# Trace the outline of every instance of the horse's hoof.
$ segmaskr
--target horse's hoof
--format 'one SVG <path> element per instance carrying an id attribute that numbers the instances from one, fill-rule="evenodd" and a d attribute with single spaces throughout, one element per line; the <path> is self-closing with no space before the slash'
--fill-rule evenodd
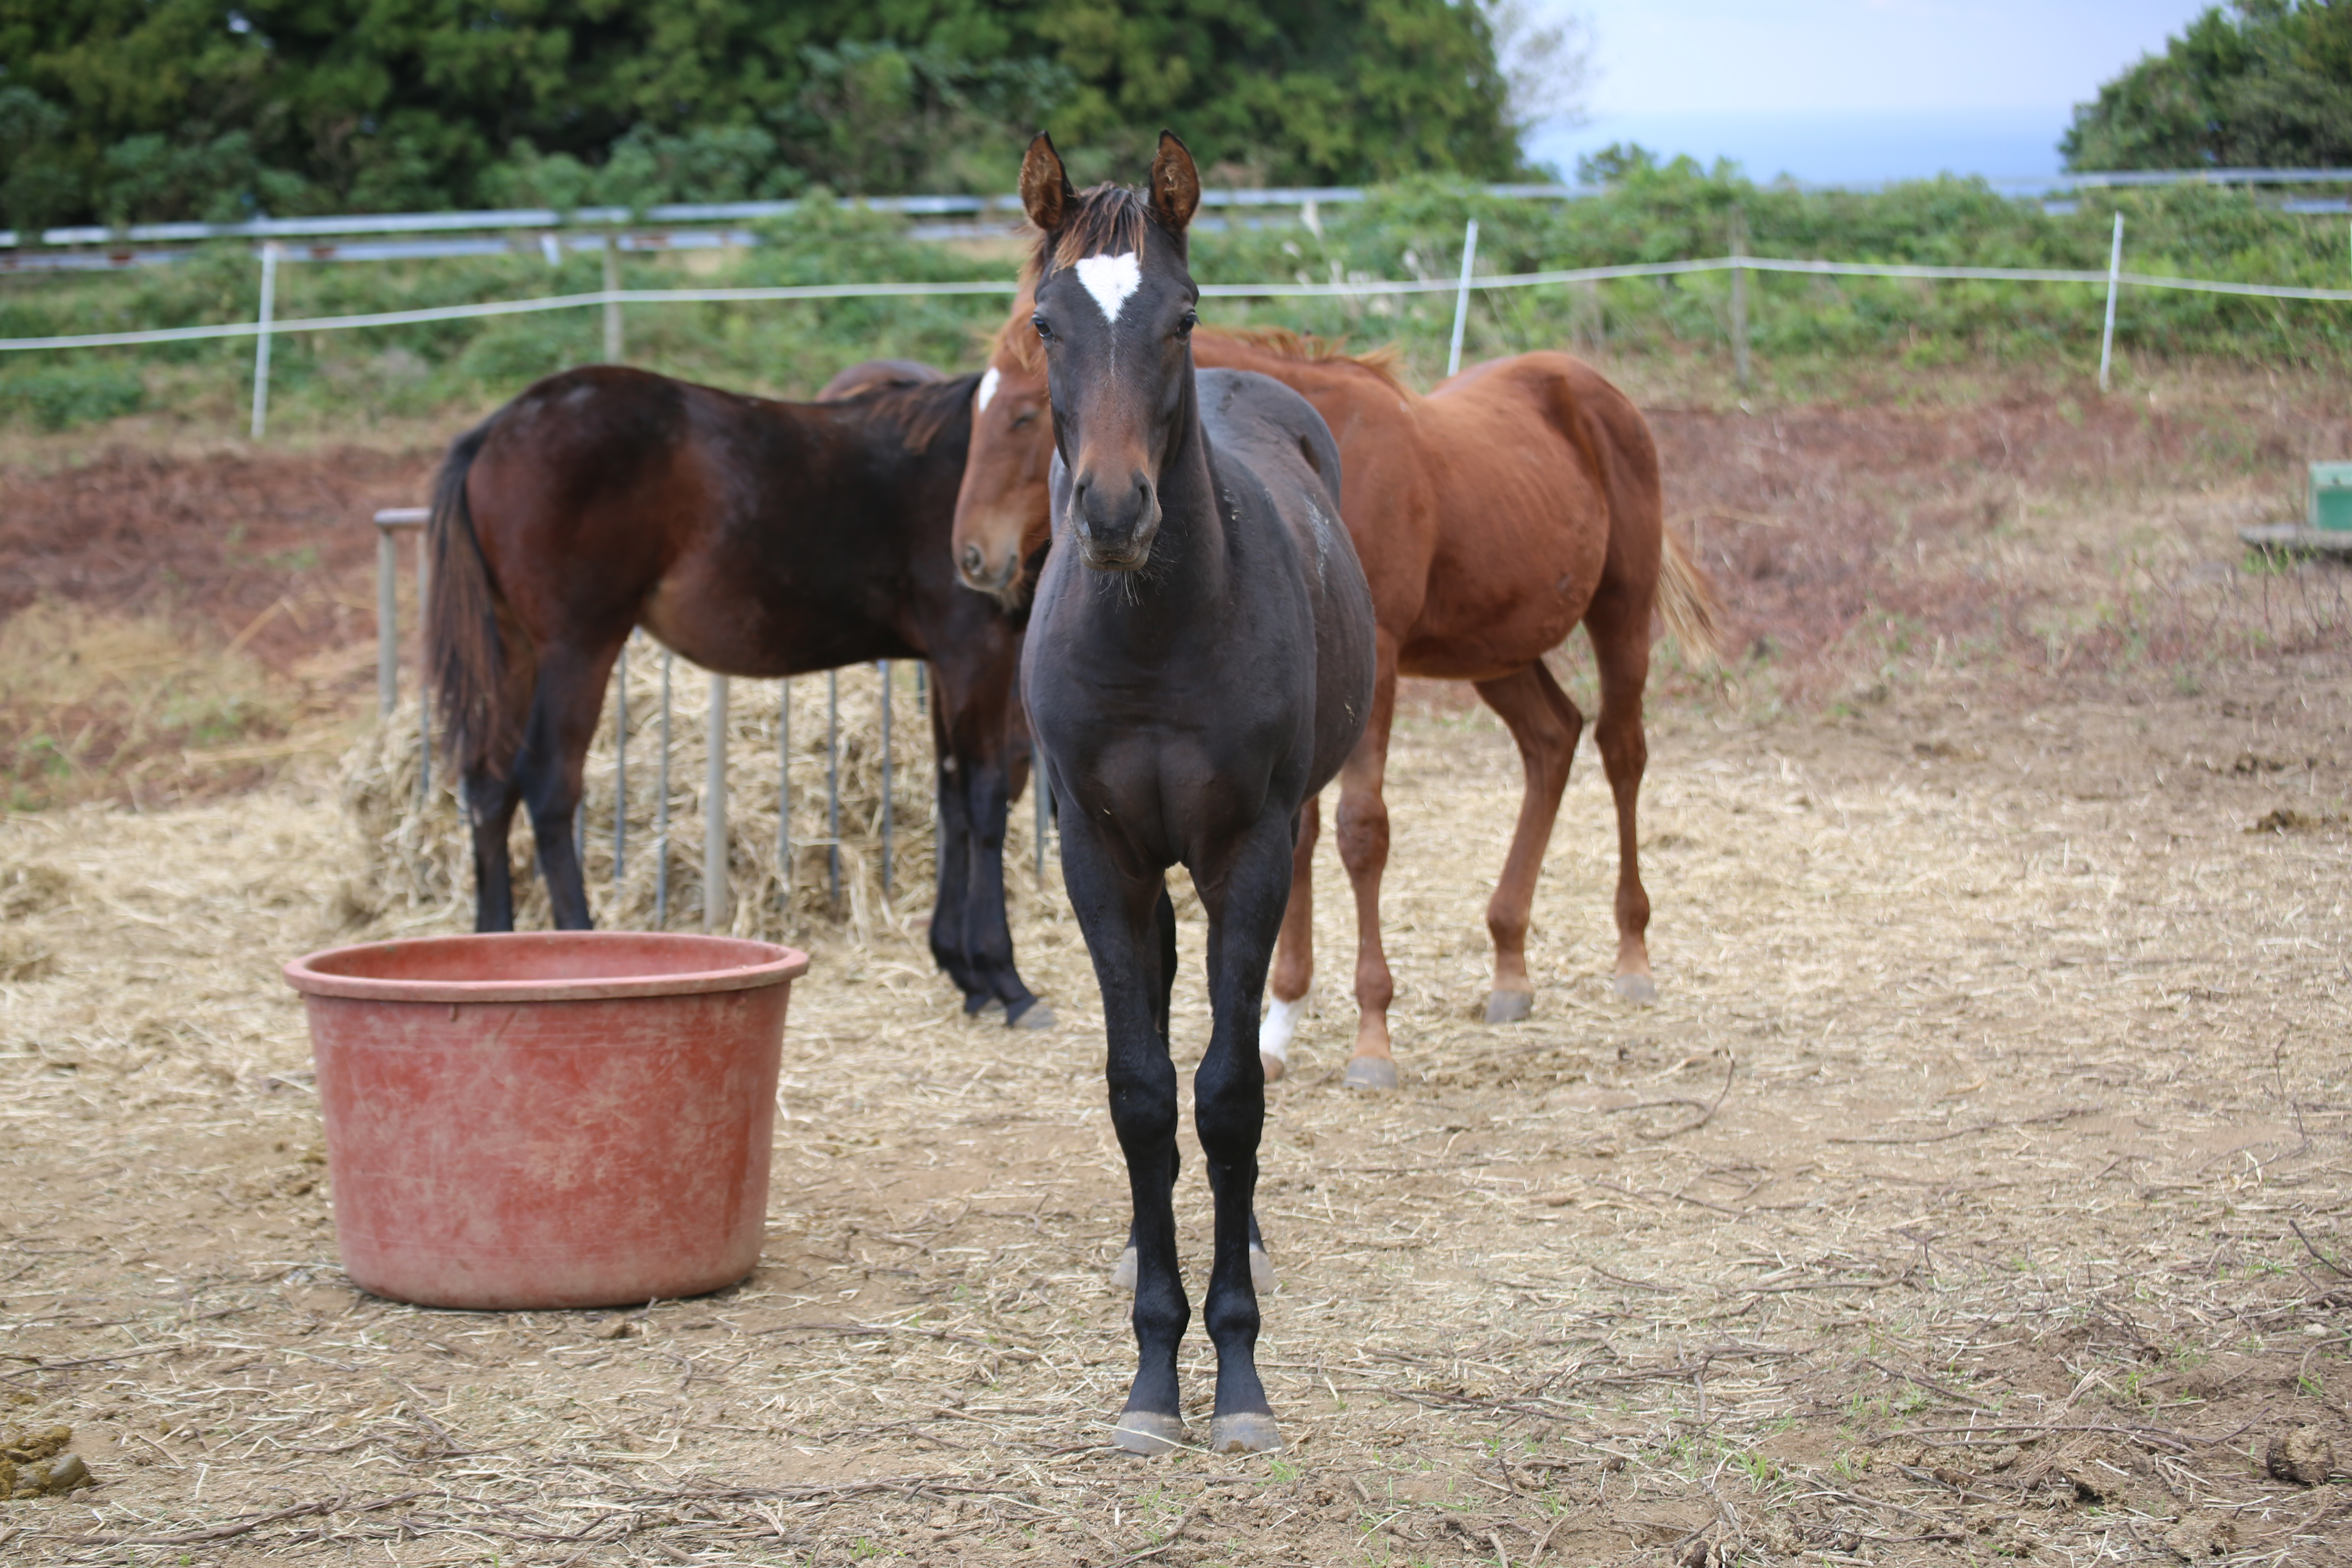
<path id="1" fill-rule="evenodd" d="M 1007 1026 L 1025 1030 L 1049 1030 L 1056 1026 L 1057 1019 L 1050 1008 L 1041 1001 L 1033 1000 L 1018 1014 L 1007 1013 Z"/>
<path id="2" fill-rule="evenodd" d="M 977 1019 L 988 1017 L 1004 1011 L 1004 1005 L 1001 999 L 992 996 L 968 996 L 963 1004 L 966 1016 Z"/>
<path id="3" fill-rule="evenodd" d="M 1261 1060 L 1264 1080 L 1269 1084 L 1280 1081 L 1286 1072 L 1286 1065 L 1283 1059 L 1273 1055 L 1262 1052 Z"/>
<path id="4" fill-rule="evenodd" d="M 1138 1285 L 1138 1265 L 1137 1249 L 1131 1245 L 1124 1249 L 1113 1269 L 1109 1282 L 1113 1288 L 1133 1290 Z"/>
<path id="5" fill-rule="evenodd" d="M 1622 999 L 1643 1005 L 1655 1003 L 1657 992 L 1652 977 L 1645 973 L 1620 973 L 1613 978 L 1614 993 Z"/>
<path id="6" fill-rule="evenodd" d="M 1516 1023 L 1530 1017 L 1532 1010 L 1532 993 L 1497 989 L 1491 993 L 1485 1014 L 1485 1022 L 1491 1026 Z"/>
<path id="7" fill-rule="evenodd" d="M 1347 1089 L 1367 1091 L 1383 1091 L 1395 1089 L 1399 1083 L 1398 1068 L 1391 1058 L 1360 1056 L 1350 1059 L 1343 1078 L 1343 1084 Z"/>
<path id="8" fill-rule="evenodd" d="M 1181 1419 L 1177 1415 L 1129 1409 L 1122 1412 L 1110 1437 L 1115 1447 L 1139 1456 L 1165 1454 L 1183 1443 L 1187 1436 Z M 1271 1428 L 1271 1417 L 1256 1417 Z"/>
<path id="9" fill-rule="evenodd" d="M 1254 1292 L 1260 1296 L 1270 1294 L 1276 1289 L 1277 1279 L 1269 1257 L 1262 1247 L 1253 1246 L 1247 1250 Z"/>
<path id="10" fill-rule="evenodd" d="M 1245 1412 L 1233 1415 L 1220 1415 L 1213 1417 L 1208 1447 L 1213 1454 L 1281 1452 L 1285 1446 L 1275 1420 L 1270 1414 Z"/>

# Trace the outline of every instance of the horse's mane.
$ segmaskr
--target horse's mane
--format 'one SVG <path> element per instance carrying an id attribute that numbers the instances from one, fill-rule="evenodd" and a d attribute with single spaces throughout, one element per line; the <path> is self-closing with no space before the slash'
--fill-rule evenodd
<path id="1" fill-rule="evenodd" d="M 899 426 L 909 452 L 919 455 L 971 402 L 980 374 L 970 373 L 934 382 L 886 384 L 840 400 L 843 404 Z"/>
<path id="2" fill-rule="evenodd" d="M 1250 345 L 1277 357 L 1304 363 L 1349 364 L 1371 373 L 1394 390 L 1410 391 L 1401 377 L 1402 350 L 1391 344 L 1358 353 L 1348 352 L 1343 344 L 1284 327 L 1250 327 L 1246 328 L 1202 328 L 1215 335 Z"/>
<path id="3" fill-rule="evenodd" d="M 1023 264 L 1013 307 L 991 335 L 985 345 L 984 362 L 993 363 L 1001 355 L 1026 373 L 1036 374 L 1044 369 L 1043 350 L 1034 331 L 1020 330 L 1030 326 L 1030 315 L 1018 308 L 1022 298 L 1033 299 L 1042 270 L 1038 258 L 1034 253 Z"/>
<path id="4" fill-rule="evenodd" d="M 1351 364 L 1371 373 L 1398 392 L 1409 391 L 1401 374 L 1402 352 L 1391 344 L 1355 353 L 1347 351 L 1342 343 L 1281 327 L 1220 328 L 1203 327 L 1202 331 L 1255 347 L 1270 354 L 1304 363 Z M 996 327 L 985 345 L 985 360 L 992 363 L 1001 356 L 1027 373 L 1035 374 L 1044 368 L 1042 347 L 1029 325 L 1029 316 L 1015 309 Z M 1018 283 L 1023 294 L 1032 297 L 1042 268 L 1034 254 L 1024 265 Z"/>

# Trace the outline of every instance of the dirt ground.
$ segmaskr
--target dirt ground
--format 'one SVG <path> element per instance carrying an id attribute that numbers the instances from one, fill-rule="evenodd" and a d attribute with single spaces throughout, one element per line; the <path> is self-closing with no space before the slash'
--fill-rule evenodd
<path id="1" fill-rule="evenodd" d="M 1386 908 L 1403 1089 L 1358 1099 L 1337 1083 L 1350 1033 L 1345 885 L 1328 844 L 1318 871 L 1319 1000 L 1271 1101 L 1261 1212 L 1279 1273 L 1259 1353 L 1290 1451 L 1270 1458 L 1123 1457 L 1103 1442 L 1133 1363 L 1124 1300 L 1105 1279 L 1124 1231 L 1124 1184 L 1103 1105 L 1098 1010 L 1076 934 L 1051 889 L 1023 888 L 1015 914 L 1024 968 L 1064 1018 L 1042 1037 L 967 1023 L 916 945 L 814 932 L 787 1037 L 769 1244 L 759 1272 L 730 1291 L 619 1313 L 423 1312 L 357 1293 L 338 1271 L 302 1017 L 277 964 L 332 940 L 350 833 L 321 768 L 290 765 L 263 787 L 127 809 L 106 800 L 11 814 L 0 827 L 0 1427 L 71 1425 L 95 1489 L 0 1505 L 0 1555 L 25 1563 L 1627 1563 L 2352 1561 L 2352 1289 L 2347 905 L 2352 710 L 2338 573 L 2254 570 L 2227 531 L 2280 505 L 2280 485 L 2214 443 L 2316 445 L 2350 432 L 2339 411 L 2245 398 L 2183 423 L 2025 402 L 1971 413 L 1659 413 L 1681 521 L 1696 522 L 1744 636 L 1728 674 L 1664 670 L 1642 827 L 1661 1001 L 1640 1009 L 1609 992 L 1613 837 L 1598 768 L 1579 763 L 1535 912 L 1536 1017 L 1487 1028 L 1484 903 L 1516 810 L 1518 771 L 1497 725 L 1438 689 L 1415 691 L 1391 763 L 1395 839 Z M 1179 1055 L 1205 1039 L 1197 913 L 1186 911 Z M 1194 1161 L 1178 1198 L 1193 1289 L 1207 1258 L 1206 1204 Z M 1206 1402 L 1212 1362 L 1198 1332 L 1187 1341 L 1187 1396 Z M 2005 419 L 2017 469 L 1989 468 Z"/>

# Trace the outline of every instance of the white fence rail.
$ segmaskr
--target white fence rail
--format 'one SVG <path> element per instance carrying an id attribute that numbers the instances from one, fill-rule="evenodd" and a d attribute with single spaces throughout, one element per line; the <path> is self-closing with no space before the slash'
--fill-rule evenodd
<path id="1" fill-rule="evenodd" d="M 616 289 L 340 316 L 266 320 L 110 332 L 0 339 L 0 352 L 81 349 L 383 327 L 609 306 L 993 295 L 1009 296 L 1017 290 L 1012 281 L 967 281 L 844 283 L 769 287 Z M 1513 289 L 1733 270 L 1874 278 L 2104 285 L 2112 276 L 2105 269 L 2020 268 L 1832 261 L 1745 255 L 1484 276 L 1468 279 L 1366 279 L 1328 283 L 1281 281 L 1199 285 L 1207 298 L 1362 298 Z M 2318 301 L 2352 301 L 2352 289 L 2277 285 L 2121 271 L 2111 275 L 2125 287 Z"/>
<path id="2" fill-rule="evenodd" d="M 1364 279 L 1325 283 L 1284 281 L 1201 285 L 1201 294 L 1210 298 L 1370 298 L 1458 291 L 1452 369 L 1457 367 L 1468 295 L 1474 290 L 1519 289 L 1725 271 L 1749 271 L 1825 276 L 2105 286 L 2101 386 L 2111 353 L 2116 298 L 2124 288 L 2190 291 L 2278 300 L 2352 303 L 2352 289 L 2265 284 L 2122 271 L 2123 217 L 2118 214 L 2109 269 L 2016 268 L 1769 258 L 1738 253 L 1721 257 L 1473 277 L 1475 219 L 1466 231 L 1461 279 Z M 270 340 L 278 334 L 377 328 L 591 308 L 605 310 L 607 343 L 617 342 L 620 309 L 631 305 L 774 302 L 854 299 L 1010 295 L 1017 287 L 1010 281 L 885 282 L 650 289 L 606 289 L 590 292 L 316 318 L 272 319 L 277 246 L 264 247 L 262 304 L 257 321 L 108 332 L 0 339 L 0 353 L 53 351 L 255 337 L 252 437 L 265 435 Z M 1745 364 L 1745 310 L 1737 312 L 1735 351 Z"/>

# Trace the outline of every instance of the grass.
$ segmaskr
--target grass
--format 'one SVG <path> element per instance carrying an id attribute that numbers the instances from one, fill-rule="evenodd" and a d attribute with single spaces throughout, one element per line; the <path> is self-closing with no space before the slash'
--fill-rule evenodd
<path id="1" fill-rule="evenodd" d="M 306 711 L 299 685 L 275 678 L 260 664 L 162 614 L 118 615 L 44 603 L 0 622 L 0 785 L 10 811 L 38 810 L 103 797 L 148 802 L 259 783 L 269 764 L 305 748 L 292 738 Z"/>

